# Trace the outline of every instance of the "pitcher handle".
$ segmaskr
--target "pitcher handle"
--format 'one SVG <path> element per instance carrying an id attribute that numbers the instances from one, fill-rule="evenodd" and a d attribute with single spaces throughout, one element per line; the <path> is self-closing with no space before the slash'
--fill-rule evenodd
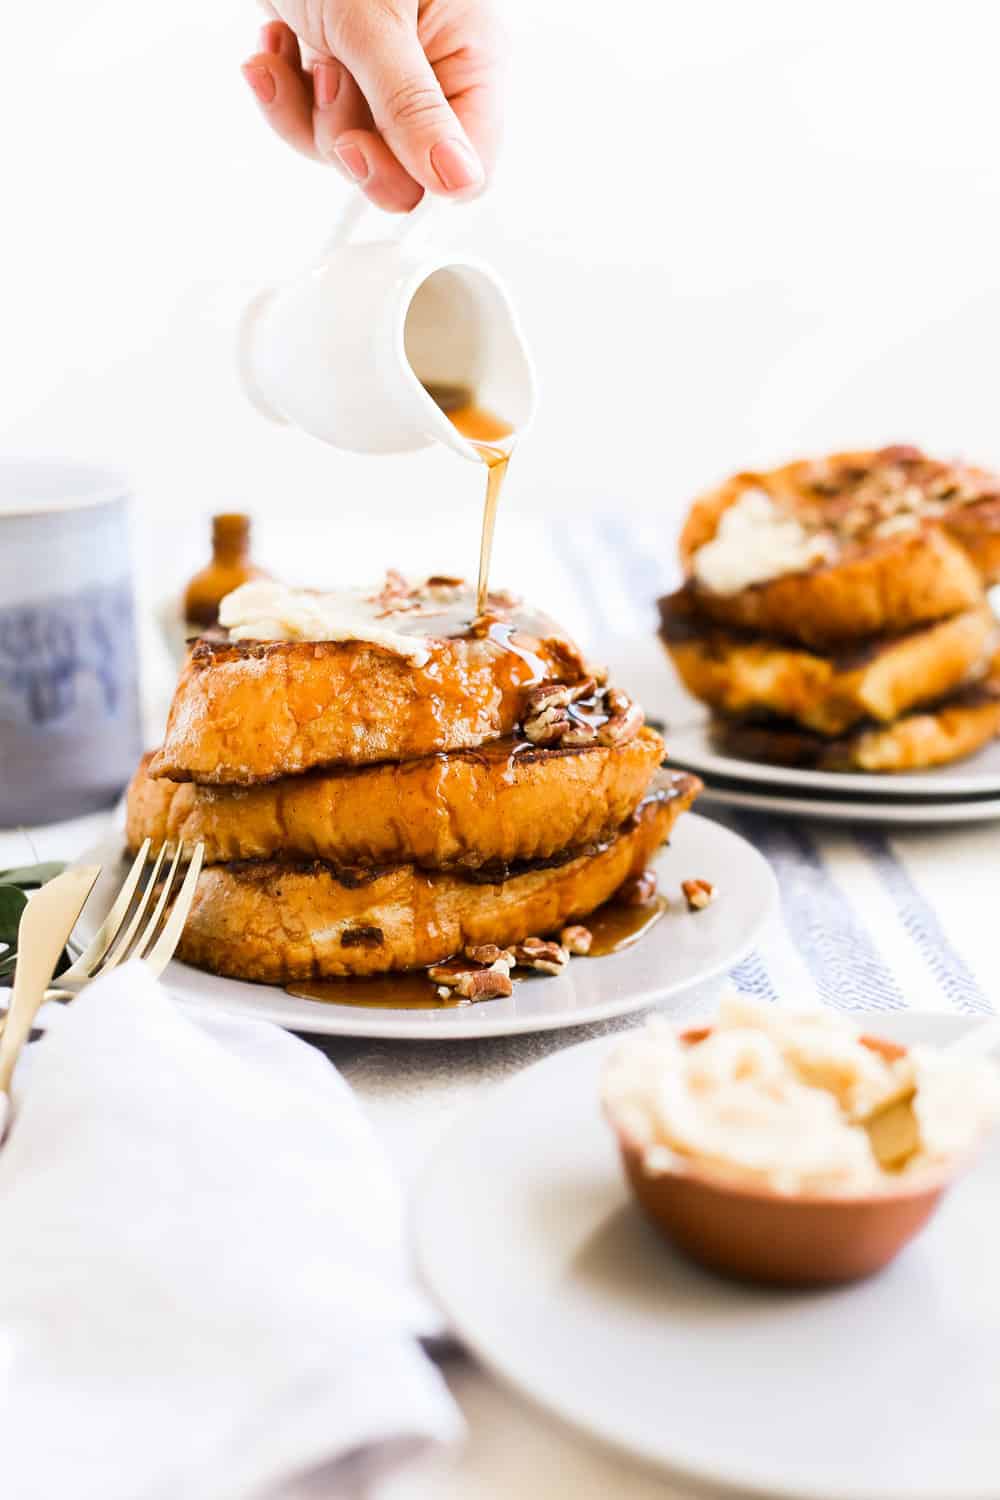
<path id="1" fill-rule="evenodd" d="M 426 233 L 429 220 L 434 211 L 434 196 L 425 191 L 423 196 L 416 206 L 406 214 L 397 216 L 393 232 L 387 237 L 398 243 L 410 243 L 417 237 Z M 356 192 L 347 202 L 331 235 L 324 247 L 324 254 L 348 242 L 372 205 L 361 192 Z"/>

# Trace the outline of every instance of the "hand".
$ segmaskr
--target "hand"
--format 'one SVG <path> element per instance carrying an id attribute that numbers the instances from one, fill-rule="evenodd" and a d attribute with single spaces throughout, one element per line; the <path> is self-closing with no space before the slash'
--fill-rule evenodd
<path id="1" fill-rule="evenodd" d="M 272 0 L 278 19 L 263 26 L 260 51 L 242 69 L 272 127 L 290 144 L 315 159 L 333 163 L 380 208 L 401 213 L 414 207 L 426 191 L 454 198 L 470 197 L 482 190 L 493 167 L 499 132 L 500 41 L 488 0 Z"/>

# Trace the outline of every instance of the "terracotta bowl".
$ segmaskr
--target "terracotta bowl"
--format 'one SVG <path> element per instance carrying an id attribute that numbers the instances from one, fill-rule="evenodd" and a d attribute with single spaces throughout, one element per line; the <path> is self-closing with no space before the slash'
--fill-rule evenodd
<path id="1" fill-rule="evenodd" d="M 707 1268 L 740 1280 L 784 1286 L 817 1286 L 843 1283 L 869 1276 L 886 1266 L 931 1218 L 951 1180 L 950 1173 L 929 1174 L 870 1195 L 856 1197 L 782 1194 L 764 1187 L 729 1184 L 685 1162 L 655 1175 L 646 1173 L 640 1147 L 618 1130 L 620 1148 L 626 1175 L 644 1212 L 676 1247 Z M 891 1060 L 905 1053 L 896 1043 L 863 1036 L 862 1043 Z M 684 1032 L 682 1040 L 696 1043 L 709 1035 L 711 1027 Z"/>

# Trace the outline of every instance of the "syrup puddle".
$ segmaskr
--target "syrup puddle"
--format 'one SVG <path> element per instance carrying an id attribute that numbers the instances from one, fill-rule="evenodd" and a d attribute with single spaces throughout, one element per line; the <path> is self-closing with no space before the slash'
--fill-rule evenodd
<path id="1" fill-rule="evenodd" d="M 401 1010 L 434 1010 L 455 1008 L 476 1003 L 451 994 L 446 999 L 438 996 L 438 986 L 428 979 L 424 970 L 393 975 L 312 981 L 290 984 L 284 988 L 289 995 L 329 1004 Z M 647 935 L 668 908 L 666 897 L 659 896 L 640 906 L 627 906 L 609 902 L 581 922 L 593 933 L 593 942 L 587 958 L 604 957 L 631 947 Z M 522 976 L 540 980 L 550 977 L 521 971 Z M 461 960 L 449 960 L 457 971 L 463 967 Z"/>

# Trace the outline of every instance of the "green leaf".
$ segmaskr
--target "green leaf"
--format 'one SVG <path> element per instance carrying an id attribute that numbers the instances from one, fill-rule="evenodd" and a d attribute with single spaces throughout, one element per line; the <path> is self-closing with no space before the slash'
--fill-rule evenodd
<path id="1" fill-rule="evenodd" d="M 51 861 L 28 866 L 24 866 L 0 872 L 0 883 L 17 886 L 26 889 L 40 887 L 63 872 L 66 867 L 63 862 Z"/>
<path id="2" fill-rule="evenodd" d="M 9 884 L 0 884 L 0 941 L 16 948 L 17 936 L 21 915 L 27 903 L 27 898 L 22 890 L 17 886 Z"/>
<path id="3" fill-rule="evenodd" d="M 0 981 L 5 980 L 13 974 L 16 964 L 16 953 L 9 953 L 0 959 Z"/>

